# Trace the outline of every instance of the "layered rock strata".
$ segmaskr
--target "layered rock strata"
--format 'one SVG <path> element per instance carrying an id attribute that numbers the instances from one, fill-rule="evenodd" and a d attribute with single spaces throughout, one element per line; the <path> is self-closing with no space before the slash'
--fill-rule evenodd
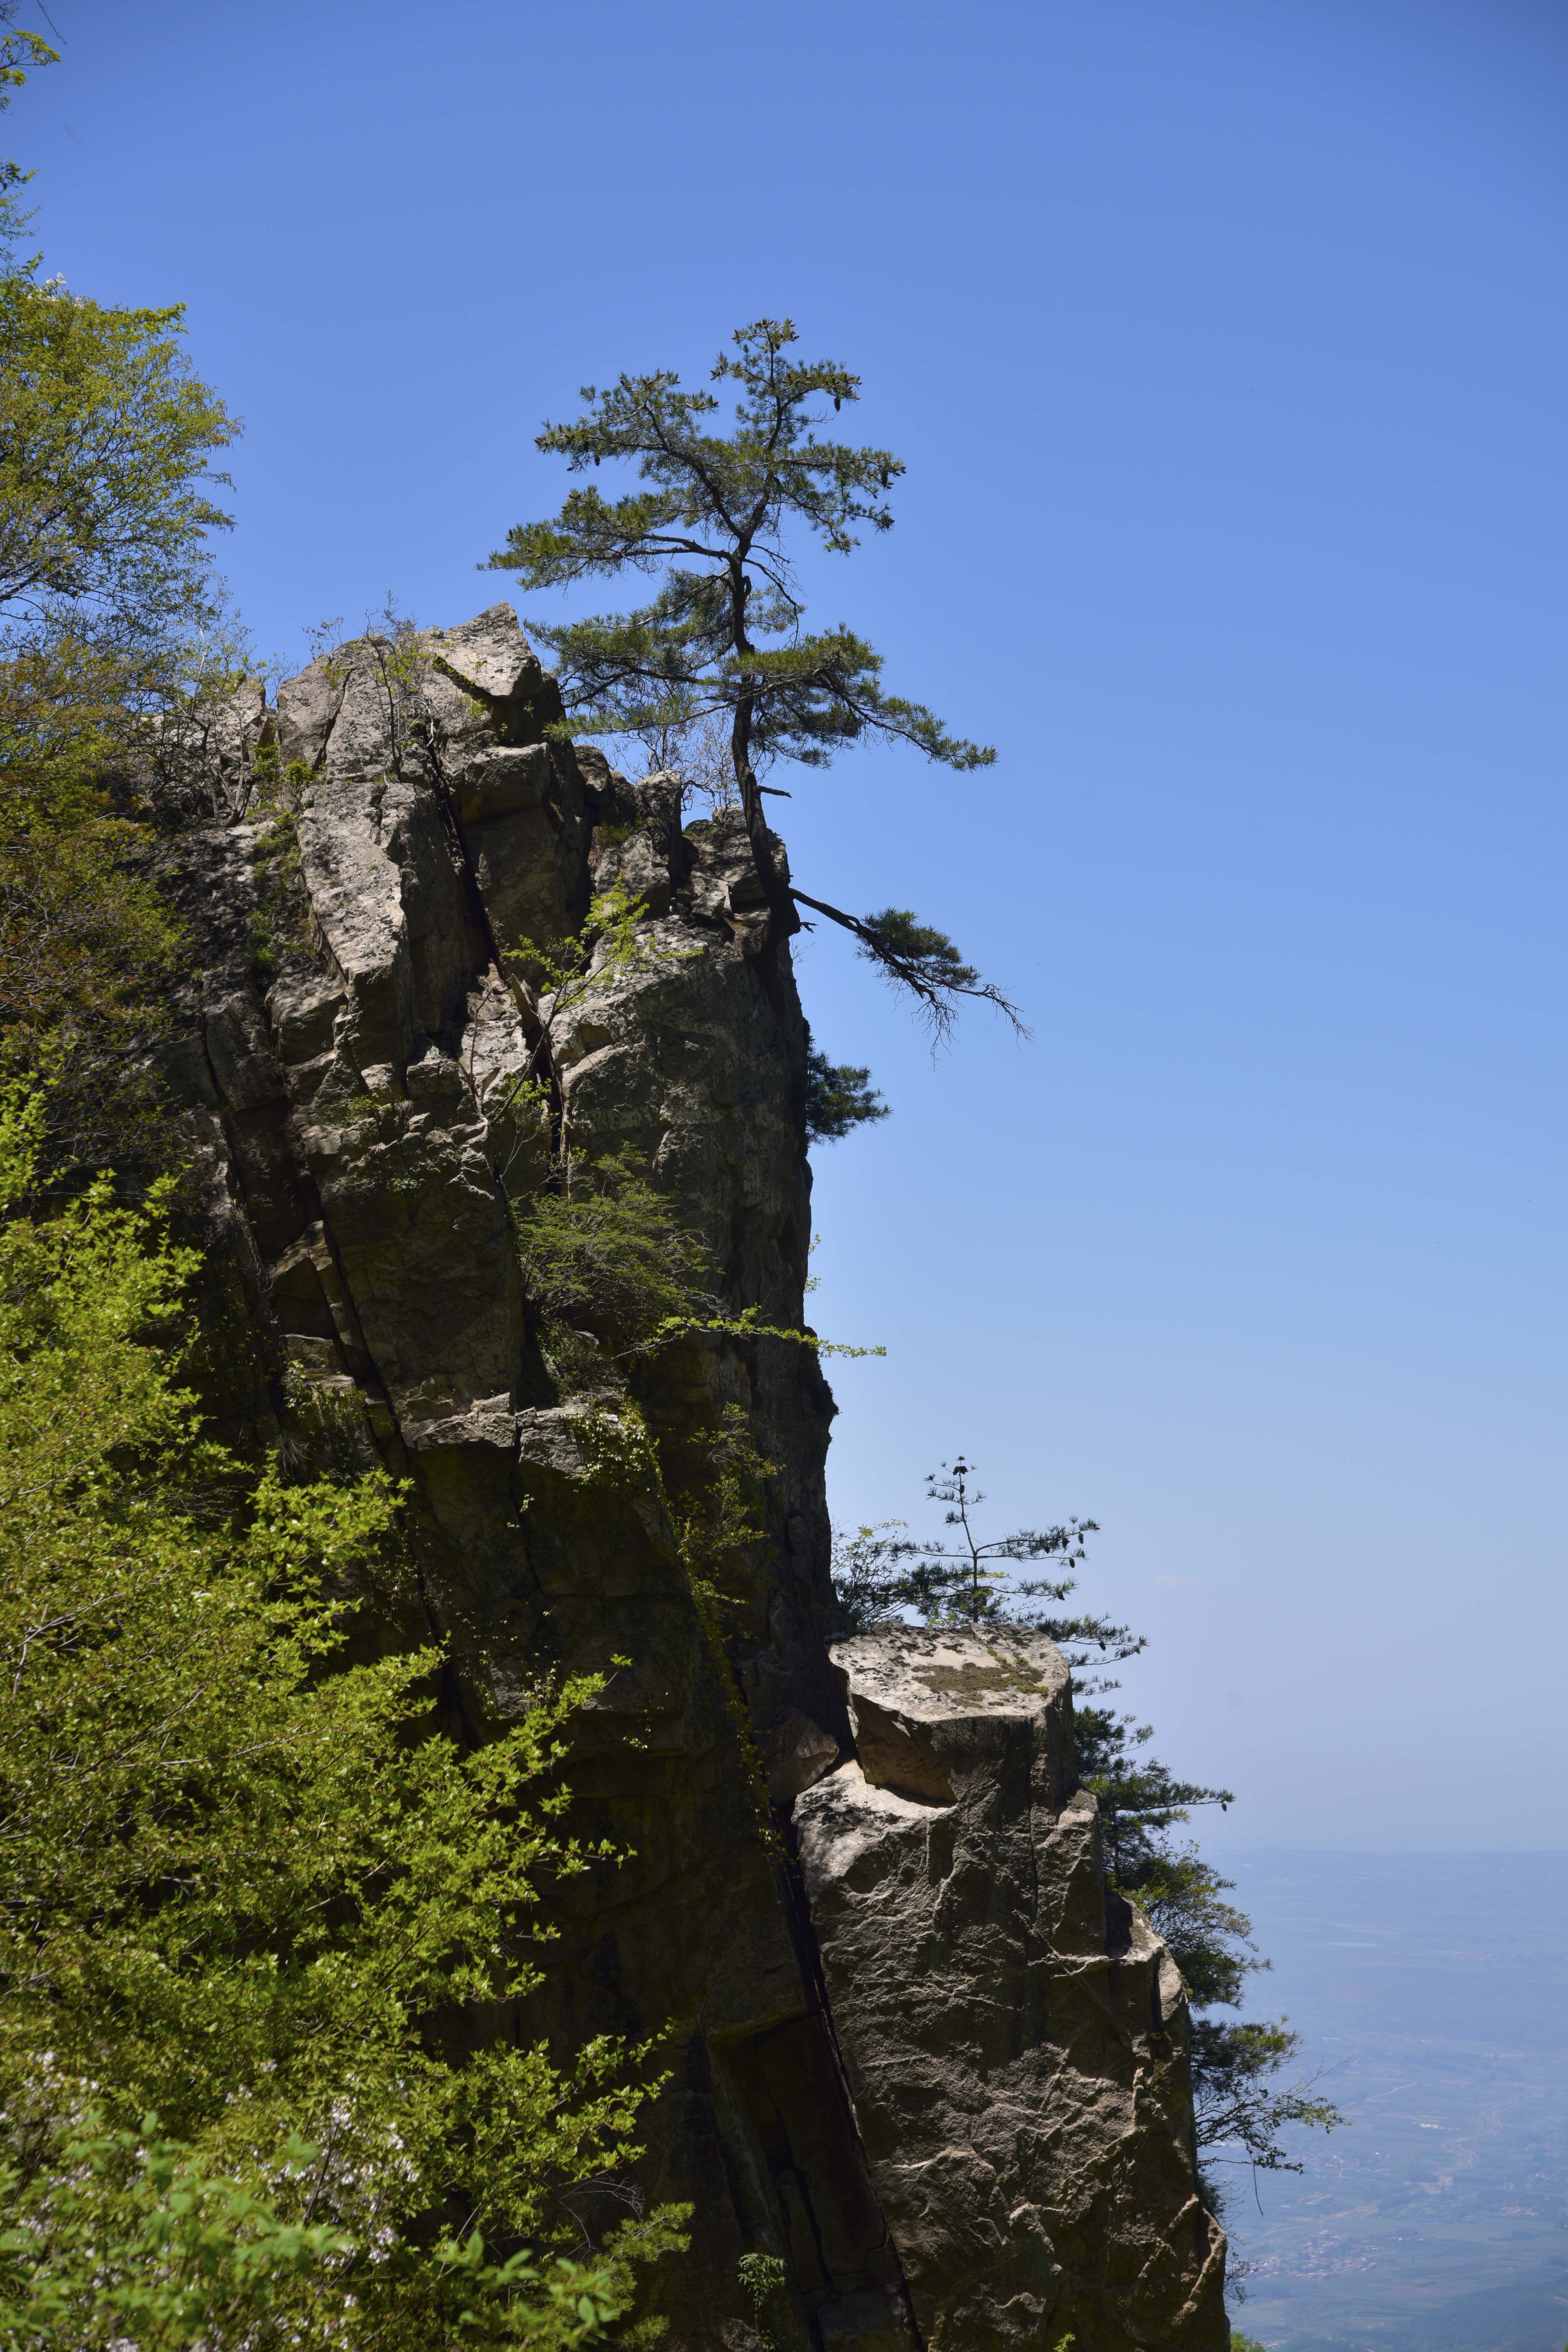
<path id="1" fill-rule="evenodd" d="M 607 1670 L 572 1766 L 580 1828 L 630 1850 L 625 1863 L 569 1884 L 542 2011 L 513 2021 L 568 2050 L 591 2033 L 665 2034 L 670 2079 L 648 2121 L 640 2193 L 694 2203 L 693 2250 L 657 2284 L 673 2352 L 759 2352 L 736 2266 L 748 2252 L 777 2254 L 789 2282 L 766 2323 L 779 2352 L 1052 2346 L 1069 2325 L 1082 2352 L 1163 2346 L 1220 2352 L 1216 2235 L 1194 2204 L 1179 1987 L 1142 1926 L 1107 1913 L 1089 1801 L 1071 1795 L 1059 1668 L 1028 1652 L 1029 1690 L 963 1685 L 928 1724 L 918 1694 L 946 1659 L 883 1633 L 828 1654 L 827 1529 L 822 1477 L 832 1402 L 809 1351 L 784 1340 L 698 1338 L 661 1355 L 637 1399 L 667 1465 L 703 1461 L 736 1406 L 767 1465 L 767 1518 L 727 1641 L 716 1649 L 642 1436 L 611 1393 L 571 1393 L 546 1356 L 521 1276 L 514 1207 L 542 1172 L 517 1081 L 542 1066 L 558 1118 L 595 1151 L 630 1154 L 707 1245 L 729 1307 L 799 1328 L 810 1231 L 804 1119 L 806 1036 L 785 952 L 758 956 L 760 887 L 738 817 L 681 826 L 678 788 L 626 782 L 546 732 L 561 706 L 506 605 L 456 629 L 345 647 L 234 719 L 221 756 L 284 776 L 256 819 L 182 830 L 164 861 L 196 958 L 171 1067 L 206 1183 L 205 1394 L 223 1436 L 300 1466 L 385 1465 L 411 1485 L 416 1598 L 366 1638 L 444 1642 L 452 1720 L 478 1738 L 508 1721 L 542 1670 Z M 534 948 L 578 931 L 594 893 L 619 881 L 639 901 L 646 952 L 552 1008 Z"/>

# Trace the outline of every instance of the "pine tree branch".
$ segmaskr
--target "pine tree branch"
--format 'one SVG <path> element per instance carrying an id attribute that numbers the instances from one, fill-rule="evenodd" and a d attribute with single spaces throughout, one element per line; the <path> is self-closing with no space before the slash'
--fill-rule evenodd
<path id="1" fill-rule="evenodd" d="M 951 1000 L 957 995 L 973 997 L 990 1003 L 1005 1016 L 1021 1040 L 1031 1034 L 1017 1007 L 993 984 L 985 982 L 952 950 L 951 960 L 918 942 L 913 950 L 902 944 L 885 916 L 861 919 L 791 886 L 789 894 L 798 904 L 809 907 L 850 931 L 859 941 L 862 952 L 893 982 L 910 990 L 917 998 L 936 1041 L 944 1040 L 951 1032 L 956 1010 Z M 942 934 L 922 933 L 921 940 L 942 939 Z"/>

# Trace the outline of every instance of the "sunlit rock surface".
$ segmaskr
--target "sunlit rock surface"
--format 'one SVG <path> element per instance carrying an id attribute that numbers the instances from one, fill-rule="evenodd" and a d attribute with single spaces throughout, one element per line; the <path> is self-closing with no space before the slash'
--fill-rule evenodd
<path id="1" fill-rule="evenodd" d="M 505 604 L 409 646 L 366 640 L 313 665 L 233 729 L 310 770 L 296 814 L 180 833 L 164 861 L 195 955 L 170 1076 L 183 1097 L 206 1191 L 204 1390 L 221 1435 L 301 1467 L 384 1465 L 410 1484 L 418 1594 L 378 1638 L 447 1644 L 452 1720 L 476 1738 L 508 1721 L 540 1673 L 603 1669 L 608 1685 L 582 1722 L 572 1774 L 579 1828 L 629 1853 L 563 1890 L 546 1996 L 515 2028 L 568 2049 L 592 2033 L 664 2034 L 670 2082 L 648 2118 L 638 2193 L 694 2201 L 693 2252 L 658 2279 L 671 2352 L 755 2348 L 736 2264 L 759 2251 L 786 2263 L 789 2306 L 769 2321 L 781 2352 L 973 2352 L 1078 2335 L 1078 2352 L 1167 2346 L 1221 2352 L 1216 2236 L 1193 2200 L 1179 1990 L 1168 1960 L 1137 1920 L 1108 1919 L 1089 1800 L 1070 1796 L 1062 1668 L 1031 1645 L 1013 1681 L 931 1636 L 874 1634 L 830 1654 L 824 1465 L 832 1401 L 810 1351 L 783 1340 L 696 1339 L 662 1356 L 637 1397 L 670 1464 L 700 1463 L 736 1404 L 769 1465 L 767 1538 L 749 1549 L 750 1591 L 721 1652 L 706 1633 L 664 1501 L 627 1422 L 560 1391 L 541 1350 L 520 1278 L 511 1204 L 539 1180 L 537 1148 L 508 1101 L 539 1033 L 538 973 L 520 950 L 575 929 L 594 892 L 619 880 L 640 899 L 660 957 L 598 983 L 558 1026 L 553 1075 L 578 1142 L 636 1155 L 709 1245 L 729 1307 L 798 1328 L 811 1229 L 804 1116 L 806 1038 L 786 954 L 758 960 L 759 887 L 738 816 L 683 826 L 670 781 L 637 787 L 545 733 L 561 706 Z"/>
<path id="2" fill-rule="evenodd" d="M 1223 2344 L 1222 2236 L 1194 2195 L 1184 1994 L 1173 1961 L 1134 1909 L 1104 1893 L 1092 1797 L 1073 1792 L 1070 1682 L 1061 1655 L 1045 1637 L 987 1630 L 890 1626 L 835 1645 L 858 1752 L 800 1798 L 794 1811 L 802 1871 L 828 1998 L 874 2184 L 901 2257 L 920 2330 L 931 2352 L 984 2352 L 1051 2344 L 1064 2332 L 1094 2347 Z"/>

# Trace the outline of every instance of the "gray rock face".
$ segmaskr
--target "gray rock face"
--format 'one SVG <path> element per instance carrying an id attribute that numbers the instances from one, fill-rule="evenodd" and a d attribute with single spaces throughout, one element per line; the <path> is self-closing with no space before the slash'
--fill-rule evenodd
<path id="1" fill-rule="evenodd" d="M 980 1629 L 937 1631 L 893 1626 L 837 1644 L 831 1654 L 847 1689 L 858 1754 L 801 1796 L 794 1808 L 801 1866 L 831 2009 L 874 2184 L 903 2263 L 921 2336 L 931 2352 L 1018 2352 L 1073 2335 L 1078 2344 L 1103 2347 L 1223 2345 L 1223 2237 L 1194 2195 L 1185 1996 L 1173 1961 L 1131 1906 L 1106 1901 L 1093 1798 L 1073 1791 L 1070 1681 L 1062 1656 L 1046 1638 Z"/>
<path id="2" fill-rule="evenodd" d="M 755 954 L 760 887 L 738 817 L 683 827 L 670 779 L 631 788 L 596 755 L 546 738 L 560 702 L 505 605 L 456 629 L 346 647 L 280 688 L 275 712 L 244 718 L 306 781 L 295 816 L 186 831 L 170 848 L 167 875 L 196 949 L 184 1035 L 170 1057 L 206 1192 L 205 1395 L 228 1442 L 308 1467 L 385 1465 L 411 1482 L 420 1615 L 384 1639 L 442 1638 L 452 1660 L 451 1705 L 473 1733 L 505 1723 L 542 1670 L 616 1668 L 581 1724 L 572 1776 L 582 1832 L 631 1849 L 624 1865 L 566 1883 L 547 1993 L 521 2028 L 569 2048 L 592 2033 L 664 2034 L 671 2081 L 647 2119 L 644 2189 L 696 2203 L 692 2252 L 658 2283 L 671 2352 L 754 2348 L 736 2264 L 750 2251 L 784 2257 L 790 2309 L 769 2319 L 781 2352 L 1049 2344 L 1068 2310 L 1083 2351 L 1170 2344 L 1218 2352 L 1226 2340 L 1196 2285 L 1176 1991 L 1158 2031 L 1147 2008 L 1162 1963 L 1142 1929 L 1109 1957 L 1090 1809 L 1066 1796 L 1065 1695 L 928 1718 L 923 1652 L 900 1683 L 829 1659 L 824 1461 L 833 1402 L 810 1352 L 786 1341 L 699 1339 L 661 1355 L 637 1398 L 668 1465 L 705 1459 L 730 1408 L 740 1406 L 769 1470 L 766 1537 L 748 1549 L 752 1581 L 721 1648 L 711 1638 L 633 1420 L 560 1392 L 540 1349 L 520 1275 L 512 1204 L 540 1171 L 506 1104 L 549 1015 L 528 949 L 579 928 L 593 893 L 619 881 L 642 902 L 648 956 L 595 982 L 554 1024 L 552 1066 L 561 1114 L 584 1149 L 635 1153 L 710 1250 L 729 1306 L 798 1328 L 811 1222 L 803 1119 L 805 1034 L 786 959 Z M 879 1904 L 909 1949 L 872 1952 L 865 1927 Z M 794 1805 L 810 1899 L 785 1855 Z M 932 1893 L 942 1837 L 959 1857 Z"/>

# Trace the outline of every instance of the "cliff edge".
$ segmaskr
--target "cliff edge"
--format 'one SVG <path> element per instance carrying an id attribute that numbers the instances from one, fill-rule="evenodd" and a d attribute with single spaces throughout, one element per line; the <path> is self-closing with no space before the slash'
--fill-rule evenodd
<path id="1" fill-rule="evenodd" d="M 440 1638 L 450 1655 L 449 1716 L 472 1738 L 505 1723 L 542 1671 L 605 1671 L 572 1765 L 577 1826 L 629 1852 L 563 1889 L 542 2003 L 510 2029 L 570 2048 L 593 2033 L 663 2034 L 670 2079 L 648 2117 L 635 2193 L 694 2202 L 693 2251 L 657 2281 L 674 2352 L 762 2352 L 736 2267 L 748 2252 L 777 2255 L 789 2281 L 767 2323 L 780 2352 L 1050 2352 L 1069 2331 L 1079 2352 L 1224 2352 L 1223 2237 L 1196 2194 L 1183 1987 L 1164 1948 L 1103 1883 L 1092 1799 L 1074 1791 L 1067 1669 L 1047 1643 L 887 1629 L 831 1647 L 824 1468 L 833 1401 L 810 1352 L 784 1339 L 700 1335 L 665 1350 L 637 1377 L 635 1416 L 552 1363 L 521 1276 L 514 1203 L 539 1178 L 513 1082 L 540 1061 L 543 1007 L 515 950 L 577 933 L 595 891 L 623 882 L 656 953 L 595 971 L 550 1032 L 543 1058 L 557 1115 L 598 1152 L 626 1154 L 702 1239 L 730 1310 L 799 1328 L 811 1223 L 804 1117 L 807 1036 L 784 951 L 763 964 L 752 950 L 761 893 L 738 816 L 684 826 L 670 782 L 631 787 L 599 757 L 546 736 L 560 702 L 505 604 L 458 628 L 348 646 L 235 711 L 212 756 L 294 777 L 256 821 L 192 825 L 172 839 L 163 866 L 195 953 L 169 1068 L 205 1186 L 204 1390 L 220 1436 L 303 1467 L 384 1465 L 408 1483 L 417 1599 L 375 1639 Z M 738 1407 L 767 1471 L 765 1530 L 743 1547 L 745 1586 L 718 1641 L 671 1520 L 683 1467 L 706 1462 Z"/>

